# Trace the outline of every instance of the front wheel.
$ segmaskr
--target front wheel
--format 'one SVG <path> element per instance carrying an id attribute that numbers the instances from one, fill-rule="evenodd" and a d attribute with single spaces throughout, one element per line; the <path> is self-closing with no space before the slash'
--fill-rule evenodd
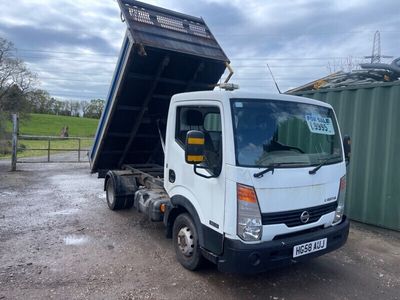
<path id="1" fill-rule="evenodd" d="M 198 239 L 198 233 L 195 225 L 191 217 L 187 213 L 183 213 L 178 216 L 175 221 L 173 227 L 173 241 L 174 247 L 176 254 L 177 259 L 185 268 L 193 271 L 197 269 L 202 265 L 203 259 L 200 249 Z"/>

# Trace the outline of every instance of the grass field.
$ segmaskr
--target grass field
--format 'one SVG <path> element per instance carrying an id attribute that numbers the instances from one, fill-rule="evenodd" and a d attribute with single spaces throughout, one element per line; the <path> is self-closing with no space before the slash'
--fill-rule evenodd
<path id="1" fill-rule="evenodd" d="M 85 137 L 89 138 L 81 141 L 81 148 L 85 149 L 89 149 L 92 144 L 92 139 L 95 134 L 99 120 L 95 119 L 62 116 L 39 114 L 31 114 L 24 118 L 20 118 L 20 135 L 49 136 L 59 136 L 62 129 L 65 125 L 69 127 L 69 137 Z M 43 156 L 47 156 L 48 141 L 19 140 L 19 148 L 26 148 L 18 152 L 18 157 Z M 78 149 L 78 140 L 59 140 L 57 141 L 51 141 L 51 148 L 63 150 L 64 149 Z M 8 122 L 7 127 L 10 132 L 11 130 L 12 124 Z M 0 158 L 9 158 L 11 155 L 0 155 Z M 40 150 L 28 150 L 33 148 L 40 149 L 46 149 L 46 151 Z M 62 151 L 51 151 L 51 154 L 59 153 Z"/>
<path id="2" fill-rule="evenodd" d="M 39 114 L 31 114 L 26 118 L 20 120 L 20 134 L 25 135 L 53 136 L 59 136 L 61 131 L 64 126 L 69 126 L 69 136 L 88 137 L 93 137 L 96 131 L 98 123 L 98 119 L 93 119 L 85 118 L 62 116 Z"/>

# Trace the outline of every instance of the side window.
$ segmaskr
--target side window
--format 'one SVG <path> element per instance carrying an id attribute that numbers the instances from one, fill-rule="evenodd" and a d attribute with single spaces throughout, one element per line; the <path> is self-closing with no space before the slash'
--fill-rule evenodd
<path id="1" fill-rule="evenodd" d="M 203 131 L 205 138 L 205 161 L 202 166 L 206 167 L 210 173 L 217 176 L 221 172 L 222 162 L 222 132 L 221 117 L 219 108 L 214 106 L 182 106 L 177 108 L 176 128 L 175 135 L 176 142 L 183 148 L 185 144 L 187 131 L 194 130 Z"/>
<path id="2" fill-rule="evenodd" d="M 222 132 L 221 123 L 221 118 L 220 113 L 210 112 L 211 113 L 207 113 L 204 118 L 204 129 L 210 132 Z"/>
<path id="3" fill-rule="evenodd" d="M 203 131 L 203 116 L 201 112 L 198 107 L 193 107 L 189 106 L 185 107 L 183 106 L 177 108 L 177 120 L 175 136 L 177 142 L 183 147 L 185 143 L 186 139 L 186 135 L 188 131 L 192 130 L 196 130 Z"/>

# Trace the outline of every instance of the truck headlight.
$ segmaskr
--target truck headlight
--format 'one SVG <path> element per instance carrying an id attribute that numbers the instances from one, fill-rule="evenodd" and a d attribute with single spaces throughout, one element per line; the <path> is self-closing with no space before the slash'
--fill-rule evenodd
<path id="1" fill-rule="evenodd" d="M 253 187 L 248 186 L 240 184 L 237 184 L 237 233 L 239 237 L 246 241 L 256 241 L 261 239 L 262 233 L 262 225 L 260 209 L 258 203 L 256 193 Z"/>
<path id="2" fill-rule="evenodd" d="M 346 176 L 344 176 L 340 179 L 340 183 L 338 195 L 338 205 L 336 209 L 334 218 L 333 223 L 333 225 L 340 223 L 342 219 L 344 211 L 345 200 L 346 190 Z"/>

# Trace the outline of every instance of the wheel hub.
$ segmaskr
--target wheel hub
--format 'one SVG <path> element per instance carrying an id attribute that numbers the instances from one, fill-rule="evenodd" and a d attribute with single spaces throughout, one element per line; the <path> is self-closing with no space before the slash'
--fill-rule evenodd
<path id="1" fill-rule="evenodd" d="M 108 183 L 107 186 L 107 193 L 108 199 L 107 199 L 110 205 L 112 205 L 114 202 L 114 188 L 112 184 L 113 183 Z"/>
<path id="2" fill-rule="evenodd" d="M 190 228 L 186 227 L 181 228 L 179 232 L 177 237 L 178 241 L 178 245 L 181 252 L 186 256 L 190 256 L 193 254 L 194 246 L 194 241 L 192 233 L 190 229 Z"/>

